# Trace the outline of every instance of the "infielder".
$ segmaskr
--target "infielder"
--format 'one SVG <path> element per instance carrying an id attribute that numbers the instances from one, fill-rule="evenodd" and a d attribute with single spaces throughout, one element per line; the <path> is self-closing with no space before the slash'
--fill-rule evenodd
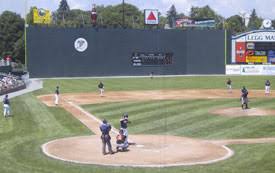
<path id="1" fill-rule="evenodd" d="M 270 93 L 270 88 L 271 84 L 269 80 L 266 80 L 265 85 L 265 95 L 269 95 Z"/>
<path id="2" fill-rule="evenodd" d="M 8 98 L 8 94 L 7 96 L 6 94 L 3 100 L 3 105 L 4 117 L 7 118 L 5 117 L 10 116 L 10 102 Z"/>
<path id="3" fill-rule="evenodd" d="M 59 103 L 59 94 L 60 94 L 59 90 L 59 86 L 57 86 L 55 92 L 55 105 L 57 106 Z"/>
<path id="4" fill-rule="evenodd" d="M 242 109 L 248 109 L 248 92 L 246 88 L 245 87 L 244 85 L 241 91 L 241 103 Z"/>
<path id="5" fill-rule="evenodd" d="M 227 87 L 229 93 L 232 93 L 232 82 L 230 78 L 229 77 L 226 83 Z"/>
<path id="6" fill-rule="evenodd" d="M 98 83 L 98 88 L 100 92 L 100 96 L 102 97 L 104 92 L 104 84 L 100 81 L 99 85 Z"/>
<path id="7" fill-rule="evenodd" d="M 104 119 L 103 122 L 100 127 L 100 131 L 102 132 L 101 138 L 103 146 L 102 147 L 102 151 L 103 155 L 106 155 L 106 145 L 108 146 L 108 150 L 110 154 L 114 154 L 113 150 L 112 149 L 111 142 L 111 138 L 109 134 L 109 133 L 111 129 L 111 125 L 106 122 L 108 121 Z"/>
<path id="8" fill-rule="evenodd" d="M 126 138 L 127 143 L 128 141 L 128 133 L 127 126 L 128 128 L 128 123 L 132 123 L 128 120 L 128 113 L 124 113 L 121 119 L 120 120 L 120 127 L 123 131 L 123 134 Z"/>

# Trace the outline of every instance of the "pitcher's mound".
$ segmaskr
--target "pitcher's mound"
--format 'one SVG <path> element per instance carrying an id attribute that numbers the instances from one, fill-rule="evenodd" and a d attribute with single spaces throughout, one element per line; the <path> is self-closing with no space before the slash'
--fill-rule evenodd
<path id="1" fill-rule="evenodd" d="M 77 163 L 102 165 L 117 166 L 147 167 L 156 167 L 179 166 L 184 165 L 207 164 L 223 160 L 231 156 L 234 153 L 229 149 L 222 145 L 215 144 L 209 141 L 200 140 L 188 138 L 172 136 L 139 135 L 131 135 L 130 137 L 137 145 L 130 145 L 129 150 L 124 152 L 119 152 L 112 155 L 102 155 L 102 144 L 99 136 L 76 137 L 60 139 L 47 143 L 42 146 L 44 153 L 53 158 Z M 115 144 L 113 144 L 113 149 L 115 148 Z"/>
<path id="2" fill-rule="evenodd" d="M 233 117 L 250 116 L 270 116 L 275 115 L 275 110 L 271 110 L 259 108 L 255 108 L 243 109 L 239 107 L 232 107 L 234 108 L 230 108 L 218 109 L 210 112 L 212 113 L 220 115 Z"/>

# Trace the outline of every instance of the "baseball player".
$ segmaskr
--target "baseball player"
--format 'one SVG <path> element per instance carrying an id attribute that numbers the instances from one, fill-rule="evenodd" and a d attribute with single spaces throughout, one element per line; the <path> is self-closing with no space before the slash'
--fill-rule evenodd
<path id="1" fill-rule="evenodd" d="M 55 105 L 57 106 L 59 103 L 59 94 L 60 96 L 59 86 L 57 86 L 55 92 Z"/>
<path id="2" fill-rule="evenodd" d="M 271 84 L 269 80 L 266 80 L 265 85 L 265 95 L 269 95 L 270 93 L 270 88 Z"/>
<path id="3" fill-rule="evenodd" d="M 248 109 L 248 91 L 245 87 L 244 85 L 241 91 L 241 103 L 242 109 Z"/>
<path id="4" fill-rule="evenodd" d="M 128 120 L 128 113 L 124 113 L 121 119 L 120 120 L 120 127 L 123 131 L 123 133 L 126 138 L 126 142 L 128 142 L 128 133 L 127 126 L 128 128 L 128 123 L 132 123 Z"/>
<path id="5" fill-rule="evenodd" d="M 10 116 L 10 102 L 8 98 L 8 94 L 7 96 L 6 94 L 3 100 L 3 105 L 4 115 L 5 119 L 7 116 Z"/>
<path id="6" fill-rule="evenodd" d="M 104 92 L 104 85 L 101 80 L 99 84 L 98 83 L 98 88 L 100 92 L 100 96 L 102 97 Z"/>
<path id="7" fill-rule="evenodd" d="M 230 78 L 229 77 L 226 83 L 227 87 L 229 93 L 232 93 L 232 82 Z"/>
<path id="8" fill-rule="evenodd" d="M 100 127 L 100 131 L 102 132 L 101 138 L 103 146 L 102 149 L 103 156 L 104 155 L 108 154 L 106 152 L 106 145 L 108 146 L 108 150 L 110 154 L 114 154 L 113 150 L 112 149 L 111 142 L 111 138 L 109 134 L 109 133 L 111 129 L 111 125 L 109 124 L 108 124 L 107 120 L 104 119 L 102 122 L 103 122 Z"/>

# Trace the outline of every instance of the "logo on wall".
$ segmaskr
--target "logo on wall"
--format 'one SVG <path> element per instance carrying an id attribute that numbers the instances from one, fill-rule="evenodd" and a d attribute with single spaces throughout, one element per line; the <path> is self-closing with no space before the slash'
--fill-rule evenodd
<path id="1" fill-rule="evenodd" d="M 79 38 L 75 40 L 74 45 L 75 49 L 80 52 L 84 52 L 88 47 L 88 41 L 87 43 L 86 39 L 82 38 Z"/>

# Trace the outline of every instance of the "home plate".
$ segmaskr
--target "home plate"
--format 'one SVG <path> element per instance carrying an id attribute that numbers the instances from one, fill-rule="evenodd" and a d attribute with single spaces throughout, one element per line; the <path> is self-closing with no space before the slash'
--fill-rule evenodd
<path id="1" fill-rule="evenodd" d="M 143 146 L 145 145 L 136 145 L 136 147 L 141 148 L 145 147 Z"/>

